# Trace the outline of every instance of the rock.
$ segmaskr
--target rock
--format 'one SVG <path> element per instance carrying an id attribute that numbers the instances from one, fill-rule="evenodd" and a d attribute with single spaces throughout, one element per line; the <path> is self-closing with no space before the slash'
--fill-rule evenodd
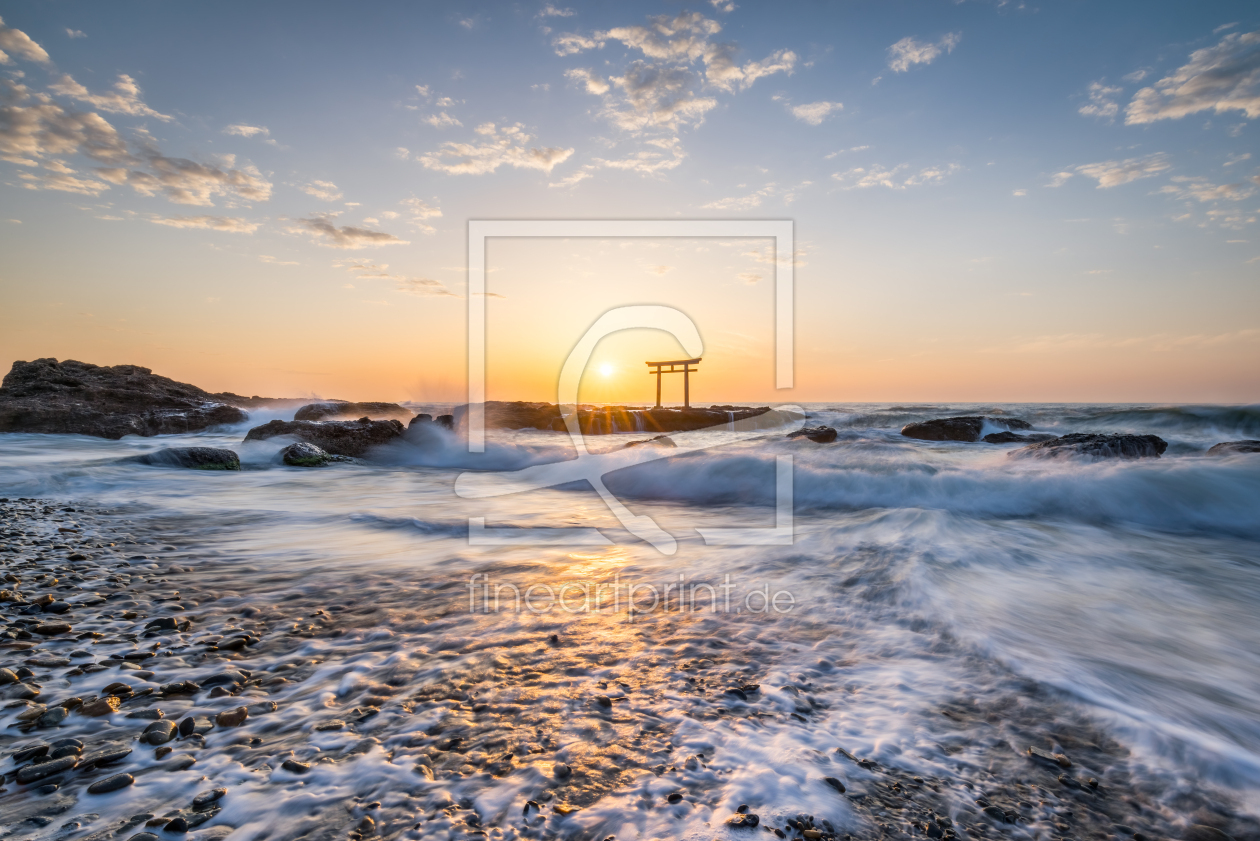
<path id="1" fill-rule="evenodd" d="M 300 762 L 294 759 L 286 759 L 281 766 L 284 770 L 297 774 L 304 774 L 310 769 L 310 765 L 305 763 Z"/>
<path id="2" fill-rule="evenodd" d="M 197 811 L 203 811 L 210 808 L 213 804 L 222 798 L 227 792 L 227 788 L 217 788 L 202 792 L 195 796 L 192 802 L 193 809 Z"/>
<path id="3" fill-rule="evenodd" d="M 1014 458 L 1061 458 L 1082 457 L 1095 459 L 1114 458 L 1128 459 L 1145 458 L 1158 458 L 1167 448 L 1167 442 L 1153 435 L 1105 434 L 1074 433 L 1011 451 L 1007 456 Z"/>
<path id="4" fill-rule="evenodd" d="M 164 829 L 166 832 L 179 834 L 186 833 L 189 828 L 188 820 L 181 816 L 177 816 L 164 825 Z"/>
<path id="5" fill-rule="evenodd" d="M 646 440 L 630 442 L 624 445 L 624 448 L 630 448 L 638 446 L 655 446 L 673 448 L 677 447 L 676 443 L 673 439 L 666 435 L 662 434 Z"/>
<path id="6" fill-rule="evenodd" d="M 759 816 L 754 813 L 746 813 L 742 814 L 737 814 L 733 816 L 726 821 L 726 825 L 735 828 L 756 828 L 759 824 Z"/>
<path id="7" fill-rule="evenodd" d="M 404 428 L 398 420 L 372 420 L 362 418 L 355 421 L 338 421 L 326 422 L 298 421 L 288 422 L 276 420 L 249 430 L 244 441 L 265 440 L 279 436 L 288 436 L 310 444 L 314 444 L 330 454 L 354 457 L 362 457 L 372 447 L 387 443 L 402 435 Z"/>
<path id="8" fill-rule="evenodd" d="M 596 695 L 595 700 L 596 704 L 602 708 L 607 709 L 611 709 L 612 705 L 612 701 L 607 695 Z"/>
<path id="9" fill-rule="evenodd" d="M 160 694 L 164 696 L 181 695 L 193 695 L 200 691 L 201 687 L 193 681 L 181 681 L 183 682 L 162 685 L 159 690 Z"/>
<path id="10" fill-rule="evenodd" d="M 145 436 L 192 432 L 218 425 L 242 423 L 249 418 L 244 411 L 196 387 L 153 374 L 150 369 L 132 365 L 98 366 L 77 361 L 46 358 L 30 362 L 16 361 L 0 386 L 0 432 L 83 434 L 115 440 L 129 434 Z"/>
<path id="11" fill-rule="evenodd" d="M 205 470 L 241 470 L 239 457 L 233 450 L 204 447 L 185 447 L 183 448 L 167 448 L 151 453 L 135 457 L 134 461 L 145 465 Z"/>
<path id="12" fill-rule="evenodd" d="M 156 720 L 164 718 L 164 712 L 159 708 L 148 708 L 134 711 L 127 714 L 126 718 L 146 720 Z"/>
<path id="13" fill-rule="evenodd" d="M 178 621 L 173 617 L 161 617 L 150 621 L 145 625 L 146 630 L 173 631 L 178 630 Z"/>
<path id="14" fill-rule="evenodd" d="M 243 724 L 248 717 L 248 711 L 245 706 L 241 706 L 232 710 L 225 711 L 218 713 L 215 719 L 216 724 L 221 727 L 237 727 Z"/>
<path id="15" fill-rule="evenodd" d="M 19 764 L 30 760 L 48 755 L 50 749 L 50 745 L 41 743 L 18 750 L 12 755 L 13 763 Z"/>
<path id="16" fill-rule="evenodd" d="M 811 441 L 818 443 L 833 443 L 837 438 L 838 433 L 834 428 L 827 426 L 817 426 L 815 427 L 804 427 L 788 434 L 789 439 L 804 437 Z"/>
<path id="17" fill-rule="evenodd" d="M 96 700 L 84 705 L 79 708 L 79 713 L 83 715 L 92 716 L 99 716 L 108 715 L 118 711 L 121 704 L 121 699 L 113 694 Z"/>
<path id="18" fill-rule="evenodd" d="M 1035 746 L 1030 746 L 1027 750 L 1027 755 L 1031 758 L 1042 761 L 1055 764 L 1066 769 L 1072 767 L 1072 763 L 1066 755 L 1053 753 Z"/>
<path id="19" fill-rule="evenodd" d="M 145 728 L 142 735 L 142 740 L 151 745 L 156 746 L 162 745 L 172 740 L 176 733 L 176 725 L 169 720 L 161 719 L 152 723 Z"/>
<path id="20" fill-rule="evenodd" d="M 45 727 L 55 726 L 61 723 L 68 715 L 68 711 L 63 707 L 58 706 L 50 709 L 40 716 L 38 720 L 39 725 Z"/>
<path id="21" fill-rule="evenodd" d="M 72 626 L 66 623 L 43 623 L 29 629 L 34 633 L 46 636 L 58 635 L 68 633 L 72 630 Z"/>
<path id="22" fill-rule="evenodd" d="M 842 794 L 846 792 L 846 787 L 841 781 L 833 777 L 825 777 L 824 782 L 833 789 Z"/>
<path id="23" fill-rule="evenodd" d="M 1236 441 L 1219 443 L 1213 446 L 1207 451 L 1207 455 L 1214 456 L 1223 456 L 1239 454 L 1260 453 L 1260 440 L 1242 440 Z"/>
<path id="24" fill-rule="evenodd" d="M 106 748 L 83 757 L 81 762 L 84 767 L 97 767 L 109 765 L 122 760 L 132 753 L 132 748 L 122 746 Z"/>
<path id="25" fill-rule="evenodd" d="M 88 786 L 87 790 L 89 794 L 103 794 L 113 792 L 131 785 L 134 783 L 134 777 L 128 773 L 119 773 L 97 781 Z"/>
<path id="26" fill-rule="evenodd" d="M 178 732 L 180 736 L 186 738 L 195 735 L 203 735 L 211 731 L 214 727 L 214 723 L 212 723 L 208 717 L 202 716 L 195 716 L 189 715 L 182 719 L 178 725 Z"/>
<path id="27" fill-rule="evenodd" d="M 558 779 L 565 779 L 572 775 L 572 769 L 566 764 L 562 763 L 556 763 L 553 769 L 554 776 Z"/>
<path id="28" fill-rule="evenodd" d="M 992 444 L 1015 443 L 1031 443 L 1050 440 L 1057 436 L 1046 433 L 1035 433 L 1027 435 L 1021 435 L 1008 431 L 996 433 L 991 433 L 984 436 L 983 441 Z"/>
<path id="29" fill-rule="evenodd" d="M 332 462 L 351 461 L 348 457 L 330 454 L 321 448 L 313 444 L 305 442 L 296 442 L 281 450 L 280 455 L 284 463 L 291 466 L 306 467 L 320 466 Z"/>
<path id="30" fill-rule="evenodd" d="M 14 672 L 6 668 L 0 668 L 0 685 L 6 685 L 18 683 L 19 679 Z"/>
<path id="31" fill-rule="evenodd" d="M 320 723 L 314 726 L 313 730 L 320 732 L 342 730 L 345 726 L 345 721 L 338 719 L 332 719 Z"/>
<path id="32" fill-rule="evenodd" d="M 677 408 L 635 408 L 624 406 L 611 406 L 595 409 L 579 409 L 578 414 L 579 429 L 585 435 L 637 432 L 669 432 L 688 431 L 727 425 L 732 421 L 741 422 L 741 428 L 772 428 L 801 417 L 765 407 Z M 558 405 L 546 403 L 488 401 L 484 404 L 486 428 L 533 429 L 562 431 L 566 428 Z M 469 407 L 465 404 L 455 408 L 451 422 L 456 428 L 464 423 Z"/>
<path id="33" fill-rule="evenodd" d="M 141 832 L 130 837 L 127 841 L 160 841 L 159 836 L 153 833 L 147 832 Z"/>
<path id="34" fill-rule="evenodd" d="M 362 402 L 328 401 L 306 405 L 297 410 L 294 415 L 294 421 L 326 421 L 352 419 L 367 417 L 374 420 L 396 418 L 401 420 L 411 418 L 413 412 L 397 404 L 385 402 Z"/>
<path id="35" fill-rule="evenodd" d="M 16 782 L 24 785 L 46 778 L 73 768 L 79 763 L 77 757 L 70 756 L 35 764 L 24 766 L 17 771 Z"/>
<path id="36" fill-rule="evenodd" d="M 921 440 L 977 442 L 981 439 L 981 433 L 986 422 L 1007 429 L 1031 429 L 1031 424 L 1023 420 L 1012 418 L 998 418 L 979 416 L 967 416 L 930 420 L 906 425 L 901 431 L 901 435 Z"/>
<path id="37" fill-rule="evenodd" d="M 59 614 L 63 614 L 67 612 L 71 609 L 71 605 L 63 601 L 54 601 L 44 606 L 43 610 L 47 613 Z"/>

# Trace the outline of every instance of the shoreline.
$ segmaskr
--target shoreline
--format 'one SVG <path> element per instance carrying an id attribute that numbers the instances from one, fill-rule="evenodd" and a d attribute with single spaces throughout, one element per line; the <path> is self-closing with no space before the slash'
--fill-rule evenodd
<path id="1" fill-rule="evenodd" d="M 126 838 L 182 820 L 195 838 L 319 835 L 342 837 L 600 838 L 635 827 L 650 836 L 671 825 L 741 835 L 738 805 L 757 817 L 757 829 L 793 838 L 1041 838 L 1217 841 L 1256 837 L 1260 824 L 1217 797 L 1134 778 L 1130 753 L 1061 694 L 1014 675 L 998 673 L 994 689 L 922 712 L 920 741 L 935 744 L 937 774 L 916 773 L 881 751 L 878 719 L 841 744 L 828 734 L 829 720 L 864 692 L 858 639 L 823 645 L 808 617 L 647 614 L 630 625 L 596 613 L 573 617 L 469 614 L 463 580 L 420 571 L 271 573 L 173 529 L 158 531 L 95 505 L 0 501 L 5 520 L 3 572 L 27 603 L 0 602 L 8 633 L 21 624 L 69 624 L 72 631 L 3 641 L 0 661 L 39 695 L 23 701 L 14 685 L 0 689 L 1 813 L 9 837 L 23 838 L 78 823 L 65 837 Z M 76 765 L 22 785 L 13 753 L 70 739 L 83 741 Z M 794 789 L 742 778 L 758 761 L 800 785 Z M 489 563 L 497 579 L 525 581 L 539 570 Z M 30 610 L 40 595 L 70 596 L 63 613 Z M 171 741 L 152 745 L 144 730 L 164 721 L 178 725 Z M 111 792 L 90 795 L 88 786 L 123 773 L 134 780 Z M 769 752 L 753 759 L 748 746 L 762 744 Z"/>

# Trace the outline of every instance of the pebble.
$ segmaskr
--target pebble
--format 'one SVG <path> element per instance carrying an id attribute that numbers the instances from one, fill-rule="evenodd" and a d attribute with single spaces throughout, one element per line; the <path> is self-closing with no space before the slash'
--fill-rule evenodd
<path id="1" fill-rule="evenodd" d="M 69 715 L 68 711 L 63 707 L 58 706 L 50 709 L 39 717 L 38 722 L 41 726 L 49 727 L 58 725 Z"/>
<path id="2" fill-rule="evenodd" d="M 754 828 L 758 826 L 760 822 L 758 815 L 754 813 L 745 813 L 743 814 L 737 814 L 733 816 L 726 821 L 727 825 L 733 828 Z"/>
<path id="3" fill-rule="evenodd" d="M 841 781 L 833 777 L 825 777 L 824 782 L 833 789 L 842 794 L 846 792 L 846 787 Z"/>
<path id="4" fill-rule="evenodd" d="M 134 783 L 134 777 L 128 773 L 119 773 L 92 783 L 87 789 L 89 794 L 103 794 L 113 792 L 131 785 Z"/>
<path id="5" fill-rule="evenodd" d="M 286 759 L 281 766 L 284 770 L 297 774 L 304 774 L 310 769 L 310 765 L 293 759 Z"/>
<path id="6" fill-rule="evenodd" d="M 195 796 L 192 802 L 193 808 L 198 811 L 202 811 L 223 797 L 227 792 L 227 788 L 217 788 L 202 792 Z"/>
<path id="7" fill-rule="evenodd" d="M 221 727 L 237 727 L 241 725 L 245 722 L 249 715 L 248 710 L 245 706 L 241 706 L 234 709 L 225 711 L 218 713 L 215 719 L 215 723 Z"/>
<path id="8" fill-rule="evenodd" d="M 84 705 L 79 710 L 80 714 L 90 716 L 97 717 L 111 714 L 118 711 L 121 705 L 121 700 L 118 696 L 110 695 Z"/>
<path id="9" fill-rule="evenodd" d="M 21 784 L 28 784 L 73 768 L 79 763 L 77 757 L 69 756 L 36 764 L 26 765 L 17 771 L 16 781 Z"/>
<path id="10" fill-rule="evenodd" d="M 155 746 L 162 745 L 170 741 L 175 737 L 176 731 L 176 727 L 174 723 L 168 720 L 162 719 L 154 722 L 146 727 L 142 735 L 143 740 L 149 744 Z"/>

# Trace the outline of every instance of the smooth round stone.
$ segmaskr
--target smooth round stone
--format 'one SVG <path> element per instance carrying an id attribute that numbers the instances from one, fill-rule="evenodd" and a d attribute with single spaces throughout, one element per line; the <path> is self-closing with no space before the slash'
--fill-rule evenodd
<path id="1" fill-rule="evenodd" d="M 133 784 L 134 778 L 131 774 L 125 773 L 119 773 L 92 783 L 88 788 L 89 794 L 103 794 L 112 792 L 124 788 Z"/>

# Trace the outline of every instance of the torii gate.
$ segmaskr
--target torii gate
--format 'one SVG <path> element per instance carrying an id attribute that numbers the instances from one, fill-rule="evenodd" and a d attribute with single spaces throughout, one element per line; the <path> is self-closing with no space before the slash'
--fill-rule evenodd
<path id="1" fill-rule="evenodd" d="M 655 408 L 661 408 L 661 374 L 666 373 L 684 373 L 684 408 L 689 409 L 689 373 L 694 369 L 690 366 L 698 366 L 702 358 L 684 360 L 653 362 L 646 362 L 647 366 L 655 368 L 647 373 L 657 375 L 656 402 Z M 669 366 L 669 370 L 663 370 L 663 366 Z"/>

